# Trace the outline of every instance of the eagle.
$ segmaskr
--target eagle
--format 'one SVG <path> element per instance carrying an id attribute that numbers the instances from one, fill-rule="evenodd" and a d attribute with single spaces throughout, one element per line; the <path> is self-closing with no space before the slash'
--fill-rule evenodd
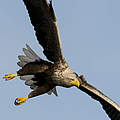
<path id="1" fill-rule="evenodd" d="M 45 60 L 40 57 L 31 49 L 29 45 L 26 44 L 26 48 L 22 48 L 25 55 L 21 55 L 17 57 L 21 60 L 17 63 L 21 68 L 14 74 L 8 74 L 3 77 L 4 79 L 8 80 L 12 79 L 17 76 L 19 76 L 21 80 L 24 80 L 26 85 L 29 86 L 33 90 L 25 97 L 19 97 L 15 99 L 15 105 L 20 105 L 26 101 L 27 100 L 36 96 L 41 95 L 47 93 L 50 95 L 53 93 L 57 96 L 58 95 L 57 93 L 56 86 L 59 86 L 69 88 L 74 86 L 86 93 L 101 104 L 106 113 L 111 120 L 120 120 L 120 106 L 118 105 L 100 91 L 93 86 L 88 83 L 85 78 L 84 75 L 78 75 L 70 69 L 70 68 L 63 55 L 60 37 L 56 18 L 52 4 L 52 0 L 49 1 L 45 0 L 23 0 L 24 3 L 28 12 L 31 22 L 34 28 L 37 39 L 39 43 L 43 48 L 43 52 L 47 59 L 48 60 Z"/>

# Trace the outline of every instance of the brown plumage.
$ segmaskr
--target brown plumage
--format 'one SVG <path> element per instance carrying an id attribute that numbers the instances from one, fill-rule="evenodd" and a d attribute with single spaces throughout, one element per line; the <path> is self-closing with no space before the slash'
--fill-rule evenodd
<path id="1" fill-rule="evenodd" d="M 36 35 L 39 42 L 44 49 L 44 51 L 43 52 L 48 59 L 49 60 L 53 62 L 59 61 L 60 60 L 64 58 L 62 54 L 61 44 L 60 37 L 58 31 L 56 18 L 52 7 L 52 3 L 51 0 L 49 5 L 46 0 L 40 0 L 42 1 L 36 0 L 33 3 L 33 0 L 23 0 L 25 4 L 29 14 L 32 25 L 33 24 L 35 32 L 36 30 Z"/>
<path id="2" fill-rule="evenodd" d="M 50 5 L 46 0 L 23 0 L 25 4 L 29 14 L 31 22 L 34 27 L 34 28 L 37 38 L 38 41 L 43 48 L 43 52 L 49 61 L 46 61 L 42 59 L 37 55 L 35 53 L 27 44 L 26 47 L 28 48 L 23 48 L 23 50 L 25 54 L 25 56 L 19 56 L 19 60 L 18 64 L 21 68 L 15 75 L 11 74 L 4 77 L 7 80 L 14 78 L 16 76 L 20 76 L 20 79 L 25 80 L 25 84 L 29 86 L 33 90 L 27 97 L 23 98 L 17 98 L 15 102 L 16 105 L 19 105 L 26 101 L 29 97 L 30 98 L 46 93 L 51 94 L 52 92 L 57 96 L 56 86 L 70 87 L 75 86 L 81 90 L 86 93 L 94 99 L 100 102 L 107 114 L 111 120 L 120 120 L 120 107 L 114 102 L 94 87 L 89 84 L 88 84 L 83 75 L 79 76 L 70 69 L 65 59 L 64 58 L 62 51 L 61 43 L 56 19 L 54 11 L 52 5 L 52 1 L 50 1 Z"/>

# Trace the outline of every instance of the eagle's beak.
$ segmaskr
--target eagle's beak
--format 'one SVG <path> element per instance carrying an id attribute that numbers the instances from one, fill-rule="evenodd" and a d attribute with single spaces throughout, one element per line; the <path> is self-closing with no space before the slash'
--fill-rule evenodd
<path id="1" fill-rule="evenodd" d="M 79 80 L 73 80 L 69 82 L 74 86 L 75 86 L 79 87 L 80 85 L 80 84 Z"/>

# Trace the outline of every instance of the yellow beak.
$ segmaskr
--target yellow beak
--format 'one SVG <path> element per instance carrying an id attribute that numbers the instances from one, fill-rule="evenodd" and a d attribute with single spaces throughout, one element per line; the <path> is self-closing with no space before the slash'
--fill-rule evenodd
<path id="1" fill-rule="evenodd" d="M 74 86 L 75 86 L 79 87 L 80 85 L 80 84 L 79 80 L 75 80 L 73 81 L 73 80 L 69 82 Z"/>

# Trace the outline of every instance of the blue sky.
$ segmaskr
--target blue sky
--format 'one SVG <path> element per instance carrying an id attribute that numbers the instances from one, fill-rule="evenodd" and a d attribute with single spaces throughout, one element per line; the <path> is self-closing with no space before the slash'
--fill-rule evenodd
<path id="1" fill-rule="evenodd" d="M 59 1 L 53 0 L 53 4 L 57 18 L 59 27 L 64 55 L 71 69 L 79 74 L 84 74 L 88 82 L 95 86 L 120 105 L 120 92 L 119 94 L 120 86 L 120 45 L 120 0 L 84 0 L 73 1 L 71 0 L 67 1 L 61 0 Z M 0 93 L 1 97 L 0 104 L 0 118 L 6 120 L 11 119 L 15 119 L 19 120 L 23 119 L 30 119 L 28 120 L 39 119 L 49 120 L 51 119 L 56 120 L 67 119 L 71 120 L 75 119 L 94 120 L 105 120 L 109 119 L 103 110 L 100 104 L 76 88 L 72 88 L 68 89 L 58 87 L 58 97 L 53 96 L 48 96 L 47 94 L 31 99 L 24 104 L 16 107 L 13 103 L 16 97 L 23 97 L 27 95 L 31 91 L 28 87 L 24 85 L 24 82 L 19 80 L 19 78 L 15 78 L 15 79 L 7 82 L 2 79 L 3 75 L 9 73 L 15 73 L 19 68 L 16 64 L 18 60 L 17 55 L 23 54 L 22 49 L 26 43 L 30 45 L 37 53 L 39 55 L 45 58 L 42 53 L 42 49 L 38 43 L 34 34 L 34 31 L 29 19 L 28 15 L 22 0 L 4 0 L 0 2 L 0 43 L 1 41 L 0 48 L 1 61 L 0 68 Z"/>

